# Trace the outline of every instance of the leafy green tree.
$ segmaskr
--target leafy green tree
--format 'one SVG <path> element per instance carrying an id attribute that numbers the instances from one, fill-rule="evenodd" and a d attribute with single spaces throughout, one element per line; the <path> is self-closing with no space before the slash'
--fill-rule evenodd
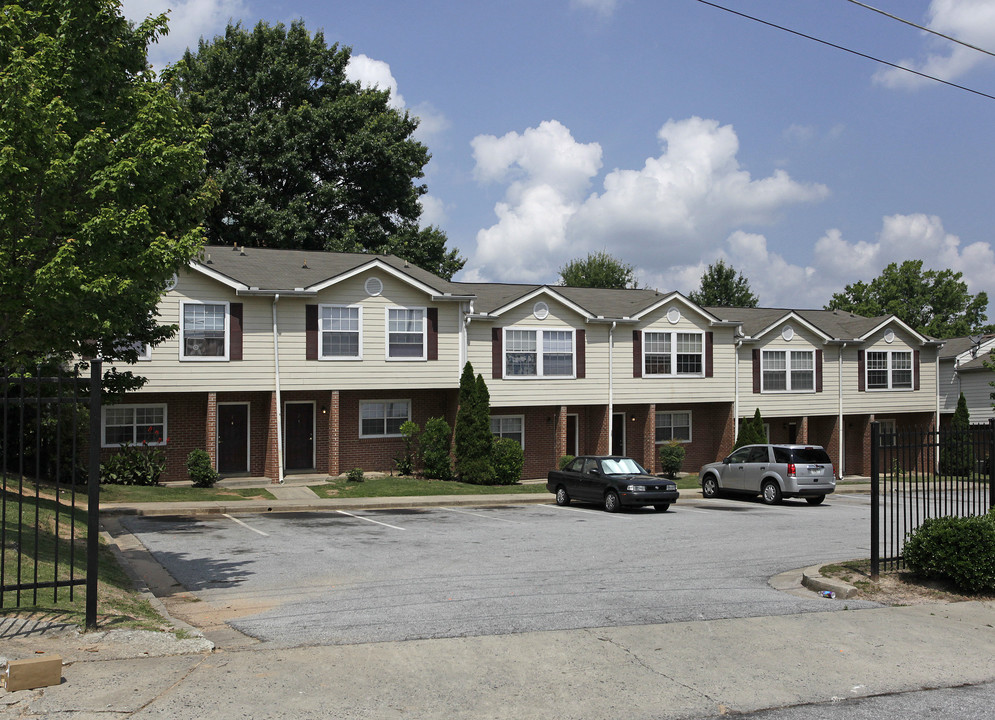
<path id="1" fill-rule="evenodd" d="M 943 435 L 943 444 L 940 454 L 939 468 L 941 473 L 951 475 L 964 476 L 970 474 L 974 461 L 974 457 L 971 437 L 969 412 L 965 395 L 961 392 L 949 427 Z"/>
<path id="2" fill-rule="evenodd" d="M 482 377 L 474 378 L 472 364 L 466 362 L 461 377 L 458 399 L 458 407 L 454 437 L 455 471 L 461 481 L 476 484 L 492 484 L 494 472 L 491 462 L 493 436 L 490 431 L 489 410 L 489 395 Z"/>
<path id="3" fill-rule="evenodd" d="M 634 277 L 634 270 L 633 266 L 626 264 L 615 258 L 607 252 L 590 252 L 585 259 L 576 259 L 569 262 L 560 269 L 559 285 L 576 287 L 627 289 L 636 288 L 638 284 Z"/>
<path id="4" fill-rule="evenodd" d="M 720 259 L 715 264 L 710 264 L 701 278 L 699 290 L 689 293 L 689 297 L 692 301 L 701 306 L 728 307 L 757 307 L 758 298 L 751 290 L 749 282 L 741 273 L 737 274 L 735 269 Z"/>
<path id="5" fill-rule="evenodd" d="M 754 444 L 763 444 L 767 442 L 766 433 L 764 429 L 764 423 L 759 408 L 756 408 L 753 418 L 741 420 L 740 431 L 734 446 L 734 449 L 747 445 Z"/>
<path id="6" fill-rule="evenodd" d="M 199 253 L 204 241 L 200 223 L 218 194 L 206 176 L 204 155 L 209 132 L 192 121 L 166 86 L 158 83 L 148 69 L 145 48 L 166 30 L 165 16 L 149 18 L 133 29 L 121 14 L 117 0 L 27 0 L 5 3 L 0 15 L 0 364 L 14 364 L 100 352 L 134 362 L 141 344 L 156 344 L 176 330 L 158 323 L 153 312 L 170 277 Z"/>
<path id="7" fill-rule="evenodd" d="M 211 242 L 252 246 L 395 254 L 448 279 L 465 264 L 456 251 L 445 250 L 446 235 L 436 227 L 419 229 L 420 198 L 426 191 L 424 184 L 417 184 L 430 157 L 426 147 L 412 138 L 418 119 L 389 106 L 389 92 L 363 88 L 345 77 L 351 49 L 326 45 L 323 32 L 310 33 L 301 20 L 290 25 L 259 23 L 250 31 L 237 24 L 229 24 L 224 34 L 209 41 L 202 39 L 196 52 L 189 51 L 164 75 L 173 82 L 178 97 L 199 122 L 209 123 L 214 135 L 208 149 L 208 163 L 222 189 L 221 201 L 208 216 L 207 233 Z"/>
<path id="8" fill-rule="evenodd" d="M 423 474 L 430 479 L 450 480 L 452 476 L 452 461 L 450 453 L 451 439 L 451 428 L 444 418 L 437 417 L 428 419 L 420 439 L 420 451 L 423 467 Z"/>
<path id="9" fill-rule="evenodd" d="M 888 265 L 879 276 L 868 283 L 861 281 L 846 286 L 844 292 L 834 294 L 826 309 L 838 309 L 870 317 L 892 314 L 925 335 L 940 338 L 959 337 L 990 330 L 992 326 L 986 324 L 988 299 L 984 291 L 972 296 L 962 280 L 962 273 L 946 269 L 940 271 L 930 270 L 922 271 L 922 260 L 908 260 L 899 265 L 895 263 Z"/>

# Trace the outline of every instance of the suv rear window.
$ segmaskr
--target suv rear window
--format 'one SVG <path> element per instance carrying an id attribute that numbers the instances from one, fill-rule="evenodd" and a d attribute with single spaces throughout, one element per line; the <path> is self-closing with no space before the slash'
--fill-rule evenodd
<path id="1" fill-rule="evenodd" d="M 787 462 L 804 463 L 821 463 L 830 464 L 831 460 L 828 454 L 823 448 L 817 447 L 807 447 L 803 448 L 794 448 L 790 449 L 791 460 Z"/>

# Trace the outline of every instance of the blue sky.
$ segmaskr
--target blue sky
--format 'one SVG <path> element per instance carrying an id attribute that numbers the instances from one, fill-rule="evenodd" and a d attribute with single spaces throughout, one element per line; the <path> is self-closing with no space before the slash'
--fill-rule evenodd
<path id="1" fill-rule="evenodd" d="M 123 0 L 129 18 L 170 10 L 171 31 L 149 55 L 159 69 L 188 47 L 222 32 L 228 20 L 282 22 L 302 18 L 310 30 L 323 30 L 326 41 L 353 48 L 352 78 L 392 90 L 395 105 L 421 117 L 418 137 L 431 149 L 423 220 L 441 227 L 468 262 L 456 279 L 552 283 L 565 262 L 603 249 L 635 267 L 640 283 L 666 291 L 696 289 L 706 266 L 722 257 L 748 277 L 763 306 L 820 308 L 849 282 L 872 279 L 890 262 L 921 258 L 927 268 L 962 271 L 970 291 L 995 297 L 995 100 L 917 77 L 691 0 L 508 0 L 498 3 L 391 0 Z M 844 0 L 715 0 L 728 8 L 995 96 L 995 58 L 918 30 Z M 868 4 L 995 53 L 995 0 L 873 0 Z"/>

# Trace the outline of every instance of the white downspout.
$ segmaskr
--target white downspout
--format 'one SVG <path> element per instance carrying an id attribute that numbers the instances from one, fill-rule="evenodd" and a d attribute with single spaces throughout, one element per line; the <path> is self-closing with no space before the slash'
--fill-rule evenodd
<path id="1" fill-rule="evenodd" d="M 614 335 L 614 331 L 617 323 L 613 321 L 609 331 L 609 385 L 608 408 L 608 454 L 611 454 L 613 443 L 613 359 Z"/>
<path id="2" fill-rule="evenodd" d="M 279 349 L 278 340 L 277 305 L 279 298 L 278 292 L 274 297 L 272 308 L 273 340 L 274 346 L 274 371 L 276 415 L 278 482 L 284 484 L 282 428 L 282 406 L 280 380 Z"/>
<path id="3" fill-rule="evenodd" d="M 739 351 L 743 343 L 741 339 L 736 341 L 734 353 L 735 353 L 734 362 L 734 444 L 738 440 L 739 428 L 739 398 L 740 394 L 739 387 L 739 375 L 740 355 Z"/>
<path id="4" fill-rule="evenodd" d="M 839 450 L 838 473 L 839 478 L 842 479 L 845 471 L 845 430 L 843 400 L 843 376 L 842 372 L 843 364 L 843 353 L 847 343 L 843 342 L 839 349 L 838 364 L 838 414 L 839 436 Z"/>

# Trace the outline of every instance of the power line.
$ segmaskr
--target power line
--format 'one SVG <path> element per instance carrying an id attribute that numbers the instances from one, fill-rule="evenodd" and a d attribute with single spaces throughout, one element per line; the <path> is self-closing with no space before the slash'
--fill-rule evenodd
<path id="1" fill-rule="evenodd" d="M 739 12 L 707 0 L 696 0 L 701 3 L 729 13 L 830 47 L 900 70 L 959 89 L 990 99 L 995 101 L 995 96 L 964 86 L 906 67 L 818 38 L 762 19 Z"/>
<path id="2" fill-rule="evenodd" d="M 950 41 L 991 56 L 995 57 L 995 53 L 989 51 L 926 27 L 866 4 L 857 0 L 846 0 L 846 1 L 890 18 L 913 27 L 938 36 Z"/>

